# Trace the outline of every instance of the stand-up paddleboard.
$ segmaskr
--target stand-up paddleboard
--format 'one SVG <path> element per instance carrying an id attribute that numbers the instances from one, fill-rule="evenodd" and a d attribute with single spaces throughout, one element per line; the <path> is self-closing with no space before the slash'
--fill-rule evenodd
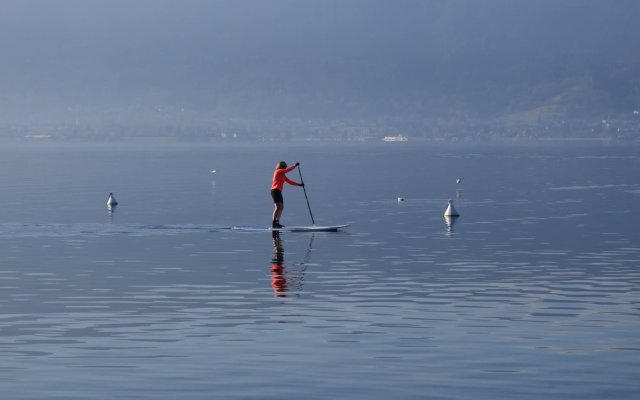
<path id="1" fill-rule="evenodd" d="M 240 226 L 232 227 L 233 230 L 248 231 L 252 231 L 256 232 L 265 231 L 293 232 L 336 232 L 344 228 L 349 226 L 349 224 L 343 224 L 341 225 L 329 225 L 321 226 L 317 225 L 305 226 L 287 226 L 280 228 L 265 227 L 253 226 Z"/>

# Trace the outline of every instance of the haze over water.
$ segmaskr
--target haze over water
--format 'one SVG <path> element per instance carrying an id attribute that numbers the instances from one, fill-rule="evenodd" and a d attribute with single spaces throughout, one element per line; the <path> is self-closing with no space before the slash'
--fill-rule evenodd
<path id="1" fill-rule="evenodd" d="M 4 191 L 0 214 L 0 387 L 5 397 L 15 399 L 126 398 L 149 399 L 271 398 L 454 399 L 536 398 L 629 399 L 638 396 L 640 237 L 637 227 L 640 191 L 638 147 L 607 146 L 447 146 L 409 143 L 357 145 L 117 146 L 78 145 L 42 146 L 13 145 L 0 148 L 0 186 Z M 352 224 L 345 232 L 316 234 L 239 232 L 227 228 L 238 225 L 268 225 L 272 209 L 268 191 L 272 170 L 279 159 L 301 163 L 311 208 L 318 224 Z M 310 224 L 309 212 L 301 189 L 289 185 L 285 190 L 284 224 Z M 450 224 L 441 216 L 450 197 L 462 215 Z M 114 192 L 121 205 L 109 213 L 105 204 L 107 193 Z"/>
<path id="2" fill-rule="evenodd" d="M 595 137 L 637 142 L 640 132 L 640 84 L 637 72 L 640 68 L 640 3 L 636 0 L 398 0 L 394 1 L 374 0 L 194 0 L 178 3 L 172 0 L 79 0 L 37 1 L 5 0 L 0 3 L 0 116 L 0 139 L 20 140 L 25 137 L 97 141 L 155 137 L 207 140 L 238 135 L 242 140 L 269 138 L 361 139 L 400 134 L 431 139 L 552 137 L 557 138 Z"/>

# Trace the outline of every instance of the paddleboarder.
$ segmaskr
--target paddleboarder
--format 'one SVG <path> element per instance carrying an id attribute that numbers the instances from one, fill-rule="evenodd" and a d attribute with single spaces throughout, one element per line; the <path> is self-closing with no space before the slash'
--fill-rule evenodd
<path id="1" fill-rule="evenodd" d="M 287 173 L 292 171 L 299 166 L 299 162 L 288 168 L 286 161 L 279 161 L 276 166 L 273 176 L 271 188 L 271 195 L 275 205 L 272 220 L 272 228 L 281 228 L 284 226 L 280 224 L 280 218 L 282 214 L 284 206 L 282 192 L 285 182 L 291 185 L 304 187 L 304 183 L 299 183 L 289 179 L 286 175 Z"/>

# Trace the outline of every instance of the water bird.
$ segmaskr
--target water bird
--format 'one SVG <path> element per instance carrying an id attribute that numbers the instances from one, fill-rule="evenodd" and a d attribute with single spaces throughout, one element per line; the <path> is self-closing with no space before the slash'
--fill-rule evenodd
<path id="1" fill-rule="evenodd" d="M 453 202 L 450 198 L 448 201 L 448 206 L 444 213 L 444 216 L 447 217 L 455 217 L 459 216 L 459 214 L 453 205 Z"/>
<path id="2" fill-rule="evenodd" d="M 106 203 L 108 207 L 112 207 L 117 205 L 118 203 L 113 194 L 114 193 L 109 193 L 109 195 Z"/>
<path id="3" fill-rule="evenodd" d="M 398 197 L 397 200 L 399 202 L 404 202 L 405 200 L 405 198 L 403 197 Z"/>
<path id="4" fill-rule="evenodd" d="M 457 178 L 456 181 L 457 184 L 461 184 L 462 183 L 462 179 L 461 178 Z"/>
<path id="5" fill-rule="evenodd" d="M 216 174 L 216 170 L 210 170 L 210 173 L 214 174 L 215 172 Z"/>

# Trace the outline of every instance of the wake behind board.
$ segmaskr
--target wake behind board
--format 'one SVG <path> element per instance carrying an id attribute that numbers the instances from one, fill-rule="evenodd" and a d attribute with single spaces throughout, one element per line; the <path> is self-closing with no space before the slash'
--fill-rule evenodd
<path id="1" fill-rule="evenodd" d="M 250 231 L 268 231 L 291 232 L 336 232 L 341 229 L 349 226 L 349 224 L 343 224 L 341 225 L 331 225 L 319 226 L 315 225 L 307 226 L 287 226 L 280 228 L 263 227 L 255 226 L 240 226 L 232 227 L 233 230 Z"/>

